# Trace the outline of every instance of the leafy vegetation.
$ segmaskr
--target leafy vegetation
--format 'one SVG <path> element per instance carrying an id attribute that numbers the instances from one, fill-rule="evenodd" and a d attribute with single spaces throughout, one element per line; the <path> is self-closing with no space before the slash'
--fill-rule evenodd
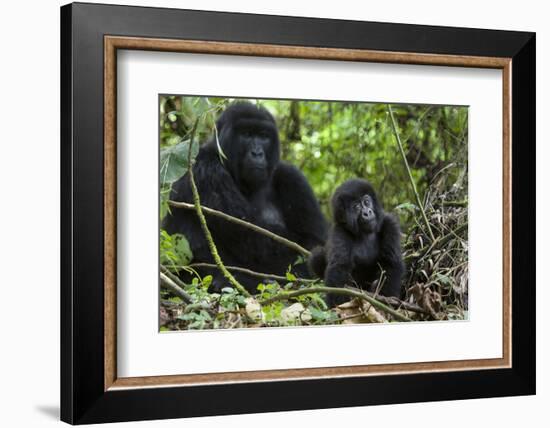
<path id="1" fill-rule="evenodd" d="M 467 259 L 468 181 L 467 162 L 468 110 L 464 106 L 391 105 L 383 104 L 281 100 L 248 100 L 266 107 L 276 119 L 280 134 L 282 158 L 300 168 L 306 176 L 320 202 L 323 211 L 329 218 L 329 200 L 334 189 L 347 179 L 354 177 L 366 178 L 375 186 L 386 210 L 399 214 L 403 232 L 403 250 L 407 268 L 404 283 L 407 293 L 403 302 L 384 301 L 408 320 L 467 319 L 468 268 Z M 272 301 L 275 296 L 322 285 L 322 280 L 304 281 L 288 272 L 286 276 L 258 284 L 258 293 L 250 297 L 242 295 L 229 284 L 218 294 L 206 292 L 212 277 L 195 277 L 191 284 L 175 284 L 192 297 L 192 303 L 185 302 L 166 287 L 161 290 L 161 322 L 163 330 L 328 324 L 395 321 L 398 316 L 380 308 L 361 297 L 335 309 L 327 309 L 321 293 L 309 293 Z M 192 157 L 196 155 L 198 145 L 216 134 L 215 120 L 219 112 L 233 99 L 169 96 L 160 98 L 160 175 L 161 219 L 170 208 L 168 201 L 171 184 L 187 171 L 192 126 L 197 125 Z M 160 264 L 175 274 L 181 269 L 192 270 L 190 246 L 184 236 L 171 236 L 160 230 Z M 393 127 L 390 110 L 396 120 Z M 398 137 L 404 152 L 400 152 Z"/>

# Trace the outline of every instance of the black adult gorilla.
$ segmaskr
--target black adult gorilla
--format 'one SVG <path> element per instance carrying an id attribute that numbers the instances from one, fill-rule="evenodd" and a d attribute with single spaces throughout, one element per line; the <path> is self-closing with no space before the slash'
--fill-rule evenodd
<path id="1" fill-rule="evenodd" d="M 218 140 L 227 159 L 221 159 L 215 137 L 200 148 L 193 170 L 196 183 L 203 205 L 258 225 L 298 243 L 308 249 L 324 243 L 327 233 L 327 226 L 311 188 L 303 175 L 297 168 L 280 160 L 280 151 L 277 127 L 273 118 L 267 110 L 249 103 L 239 102 L 228 107 L 217 120 Z M 207 222 L 220 255 L 225 265 L 243 267 L 259 272 L 284 275 L 289 265 L 297 260 L 298 254 L 273 240 L 243 227 L 219 218 L 207 215 Z M 183 233 L 190 243 L 195 262 L 214 263 L 195 212 L 187 210 L 172 208 L 172 212 L 165 218 L 163 226 L 168 233 Z M 173 185 L 170 199 L 177 201 L 192 202 L 192 194 L 187 173 Z M 257 285 L 263 279 L 233 272 L 241 283 L 251 292 L 256 292 Z M 198 273 L 214 275 L 211 291 L 218 291 L 226 282 L 217 269 L 203 269 Z M 294 271 L 303 277 L 308 277 L 307 267 L 303 264 Z"/>
<path id="2" fill-rule="evenodd" d="M 309 260 L 310 269 L 318 276 L 324 279 L 326 285 L 330 287 L 340 287 L 350 284 L 352 280 L 360 287 L 369 290 L 374 280 L 378 279 L 382 268 L 386 271 L 387 279 L 380 291 L 382 295 L 400 297 L 401 281 L 404 271 L 400 241 L 400 227 L 398 221 L 393 215 L 385 213 L 372 186 L 365 180 L 353 179 L 345 182 L 336 190 L 332 198 L 332 210 L 334 222 L 328 241 L 325 246 L 315 248 Z M 341 303 L 347 299 L 342 296 L 330 295 L 328 299 L 331 306 Z"/>

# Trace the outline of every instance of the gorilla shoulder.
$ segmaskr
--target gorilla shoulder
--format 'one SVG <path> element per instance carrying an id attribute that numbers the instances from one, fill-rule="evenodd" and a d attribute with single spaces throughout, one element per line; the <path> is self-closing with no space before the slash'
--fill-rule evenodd
<path id="1" fill-rule="evenodd" d="M 295 166 L 285 161 L 280 161 L 274 172 L 273 181 L 273 185 L 279 190 L 289 192 L 290 190 L 288 186 L 292 187 L 297 186 L 297 190 L 306 191 L 308 195 L 313 195 L 313 192 L 304 174 Z M 296 198 L 300 196 L 299 194 L 295 194 Z"/>

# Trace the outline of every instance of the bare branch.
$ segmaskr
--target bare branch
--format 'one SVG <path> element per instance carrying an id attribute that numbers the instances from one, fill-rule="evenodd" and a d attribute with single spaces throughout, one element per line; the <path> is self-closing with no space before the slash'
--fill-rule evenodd
<path id="1" fill-rule="evenodd" d="M 374 307 L 391 315 L 396 319 L 400 321 L 407 322 L 411 321 L 410 319 L 397 311 L 362 291 L 345 288 L 329 287 L 311 287 L 289 292 L 281 293 L 274 296 L 261 302 L 262 305 L 267 305 L 277 301 L 286 300 L 303 295 L 317 293 L 322 293 L 342 295 L 358 298 L 366 301 Z"/>
<path id="2" fill-rule="evenodd" d="M 233 223 L 247 228 L 270 238 L 296 251 L 305 257 L 309 257 L 311 251 L 309 251 L 298 244 L 252 223 L 246 221 L 205 206 L 201 206 L 201 210 L 205 213 L 211 215 L 222 218 Z M 168 204 L 174 207 L 193 210 L 196 210 L 195 205 L 188 203 L 169 200 Z"/>
<path id="3" fill-rule="evenodd" d="M 271 279 L 279 281 L 291 282 L 284 276 L 272 274 L 257 272 L 246 268 L 234 266 L 225 266 L 230 271 L 234 271 L 244 273 L 254 277 Z M 194 263 L 186 266 L 192 268 L 198 267 L 215 268 L 216 266 L 215 264 L 207 263 Z M 306 283 L 313 283 L 319 281 L 316 279 L 309 279 L 297 278 L 295 282 Z"/>
<path id="4" fill-rule="evenodd" d="M 185 302 L 189 304 L 193 302 L 193 298 L 179 286 L 169 277 L 165 273 L 161 272 L 160 275 L 161 286 L 166 289 L 170 291 L 180 298 Z"/>

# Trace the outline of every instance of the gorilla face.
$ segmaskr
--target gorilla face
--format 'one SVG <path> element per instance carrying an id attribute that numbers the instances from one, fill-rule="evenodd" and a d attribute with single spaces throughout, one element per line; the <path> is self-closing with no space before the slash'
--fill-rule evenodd
<path id="1" fill-rule="evenodd" d="M 264 186 L 269 180 L 274 162 L 272 150 L 273 144 L 273 136 L 271 130 L 268 126 L 258 123 L 254 126 L 248 125 L 237 129 L 235 139 L 237 146 L 241 148 L 239 157 L 240 161 L 240 170 L 239 174 L 241 179 L 248 188 L 255 188 Z"/>
<path id="2" fill-rule="evenodd" d="M 369 233 L 375 230 L 377 222 L 377 216 L 375 212 L 374 202 L 372 197 L 368 194 L 364 194 L 360 199 L 353 202 L 351 207 L 352 211 L 351 215 L 355 217 L 361 229 L 367 233 Z"/>
<path id="3" fill-rule="evenodd" d="M 373 188 L 369 183 L 363 180 L 354 179 L 346 182 L 339 188 L 333 197 L 332 204 L 335 221 L 341 225 L 355 236 L 359 236 L 363 233 L 370 233 L 378 231 L 380 220 L 383 216 L 383 212 Z"/>
<path id="4" fill-rule="evenodd" d="M 274 119 L 267 110 L 249 103 L 236 103 L 226 109 L 217 123 L 221 147 L 227 156 L 227 168 L 241 189 L 250 192 L 263 188 L 268 184 L 275 167 L 279 162 L 279 142 L 277 129 Z"/>

